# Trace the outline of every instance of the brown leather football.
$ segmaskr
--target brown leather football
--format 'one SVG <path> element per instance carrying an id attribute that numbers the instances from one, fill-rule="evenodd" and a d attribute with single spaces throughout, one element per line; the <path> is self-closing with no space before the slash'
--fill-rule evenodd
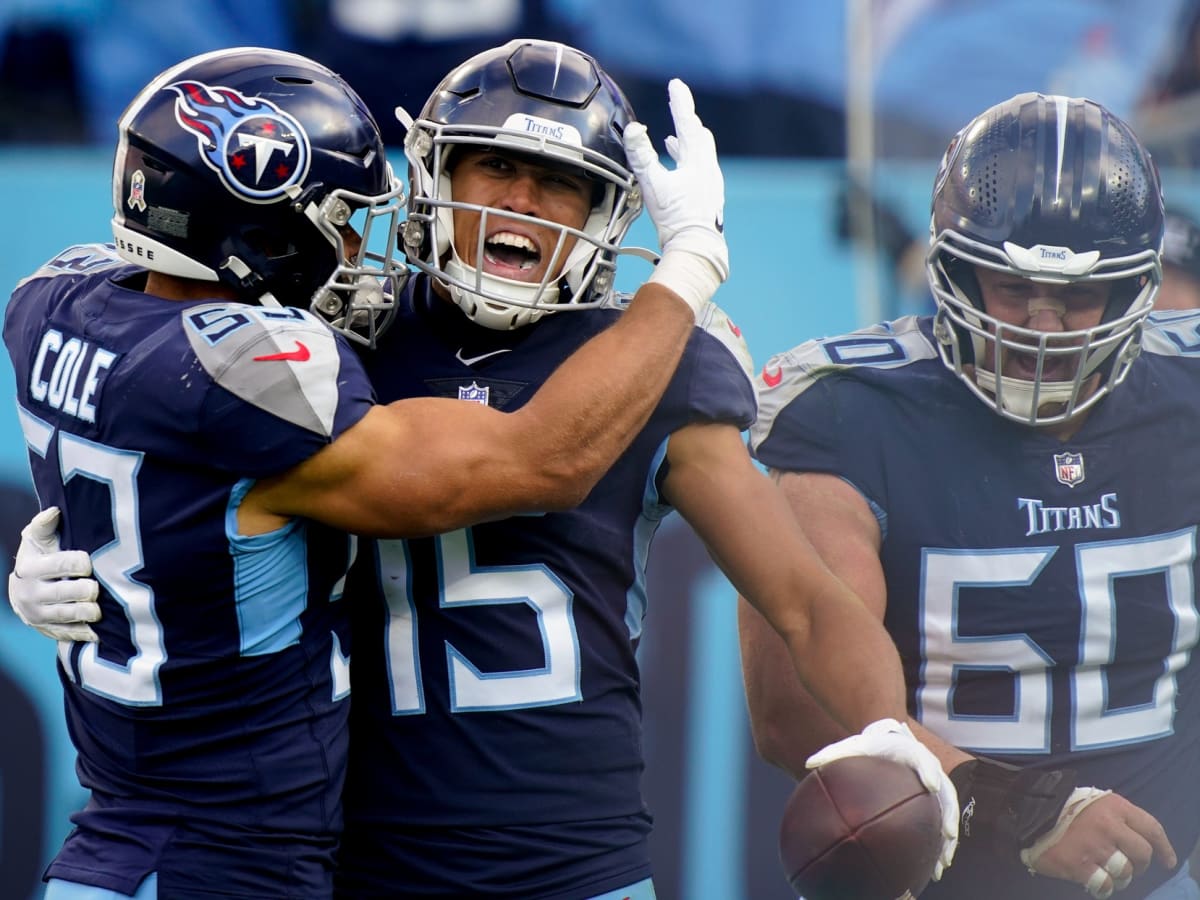
<path id="1" fill-rule="evenodd" d="M 940 808 L 937 797 L 924 789 L 915 772 L 905 765 L 878 757 L 863 756 L 840 759 L 810 772 L 794 789 L 784 809 L 779 838 L 780 859 L 790 885 L 806 900 L 891 900 L 918 896 L 930 880 L 942 845 Z"/>

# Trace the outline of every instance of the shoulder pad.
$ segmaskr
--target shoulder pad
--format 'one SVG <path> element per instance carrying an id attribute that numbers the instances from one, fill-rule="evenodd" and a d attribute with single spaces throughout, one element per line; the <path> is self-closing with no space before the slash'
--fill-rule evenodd
<path id="1" fill-rule="evenodd" d="M 17 288 L 30 280 L 63 275 L 88 275 L 105 270 L 123 267 L 135 268 L 116 254 L 115 247 L 111 244 L 91 243 L 71 246 L 60 252 L 18 283 Z"/>
<path id="2" fill-rule="evenodd" d="M 938 358 L 938 350 L 921 330 L 917 316 L 908 316 L 897 320 L 872 326 L 836 337 L 811 340 L 770 358 L 756 379 L 759 416 L 751 431 L 751 444 L 756 447 L 765 440 L 775 420 L 785 408 L 825 377 L 859 367 L 898 368 L 918 361 Z"/>
<path id="3" fill-rule="evenodd" d="M 740 329 L 729 317 L 724 310 L 714 304 L 709 304 L 705 313 L 697 323 L 696 327 L 713 337 L 728 349 L 741 366 L 748 379 L 754 381 L 754 363 L 748 347 Z"/>
<path id="4" fill-rule="evenodd" d="M 267 308 L 230 302 L 204 304 L 186 309 L 182 314 L 183 329 L 200 364 L 214 382 L 243 400 L 296 425 L 326 436 L 331 435 L 338 402 L 338 384 L 341 356 L 334 333 L 309 312 L 293 307 Z"/>
<path id="5" fill-rule="evenodd" d="M 786 393 L 796 396 L 822 378 L 834 373 L 861 366 L 881 368 L 897 368 L 922 360 L 938 358 L 937 350 L 921 330 L 916 316 L 908 316 L 900 319 L 875 325 L 839 336 L 811 340 L 770 358 L 759 377 L 760 390 L 786 387 Z"/>
<path id="6" fill-rule="evenodd" d="M 1200 310 L 1152 312 L 1143 330 L 1142 345 L 1143 351 L 1148 353 L 1169 356 L 1193 356 L 1200 355 Z"/>

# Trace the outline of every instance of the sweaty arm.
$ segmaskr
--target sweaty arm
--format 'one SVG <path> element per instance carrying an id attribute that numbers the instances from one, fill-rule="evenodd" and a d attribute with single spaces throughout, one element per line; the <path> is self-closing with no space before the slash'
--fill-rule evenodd
<path id="1" fill-rule="evenodd" d="M 1050 828 L 1021 858 L 1032 872 L 1077 882 L 1100 898 L 1125 885 L 1157 855 L 1165 865 L 1174 866 L 1175 855 L 1160 824 L 1148 813 L 1118 795 L 1065 783 L 1058 785 L 974 757 L 907 718 L 911 731 L 936 754 L 947 772 L 952 772 L 964 812 L 975 797 L 974 812 L 981 813 L 989 798 L 1006 807 L 1024 807 L 1018 824 L 1001 823 L 1006 842 L 1020 842 L 1011 832 L 1037 819 Z M 743 595 L 739 608 L 739 630 L 747 701 L 756 748 L 765 760 L 802 778 L 808 753 L 847 734 L 795 675 L 784 642 Z M 879 555 L 882 537 L 877 520 L 861 493 L 836 475 L 786 472 L 779 477 L 780 487 L 797 520 L 829 567 L 861 598 L 876 619 L 881 622 L 886 608 L 886 585 Z M 982 815 L 973 829 L 965 816 L 961 840 L 984 840 Z M 1015 844 L 999 852 L 1018 854 Z M 1114 847 L 1125 857 L 1114 862 Z"/>
<path id="2" fill-rule="evenodd" d="M 787 685 L 803 683 L 839 726 L 829 737 L 840 738 L 878 719 L 905 717 L 903 677 L 898 654 L 880 622 L 825 565 L 799 527 L 779 489 L 754 464 L 738 430 L 730 424 L 691 424 L 673 434 L 668 445 L 669 473 L 663 487 L 668 498 L 700 536 L 714 560 L 742 595 L 749 598 L 765 619 L 763 625 L 776 639 L 781 672 L 775 675 Z M 809 752 L 829 741 L 807 742 L 792 758 L 800 775 Z"/>
<path id="3" fill-rule="evenodd" d="M 695 323 L 692 312 L 668 287 L 652 283 L 644 285 L 614 325 L 594 337 L 563 363 L 523 408 L 509 414 L 475 403 L 443 398 L 414 398 L 376 407 L 319 453 L 280 476 L 260 482 L 247 495 L 239 512 L 239 530 L 250 535 L 279 527 L 289 517 L 305 517 L 364 535 L 396 537 L 444 532 L 476 522 L 529 511 L 562 509 L 577 505 L 642 428 L 670 380 Z"/>

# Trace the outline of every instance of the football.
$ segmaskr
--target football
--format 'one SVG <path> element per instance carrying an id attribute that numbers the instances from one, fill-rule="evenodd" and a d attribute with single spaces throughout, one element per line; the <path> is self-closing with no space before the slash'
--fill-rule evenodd
<path id="1" fill-rule="evenodd" d="M 937 797 L 925 790 L 914 771 L 899 763 L 877 757 L 862 756 L 840 759 L 810 772 L 794 789 L 785 806 L 779 834 L 780 859 L 790 885 L 805 900 L 894 900 L 917 897 L 930 880 L 941 849 L 941 814 Z"/>

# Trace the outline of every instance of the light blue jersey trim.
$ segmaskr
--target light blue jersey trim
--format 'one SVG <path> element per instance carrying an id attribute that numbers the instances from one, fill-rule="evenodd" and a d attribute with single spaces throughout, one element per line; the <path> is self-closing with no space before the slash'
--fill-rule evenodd
<path id="1" fill-rule="evenodd" d="M 1189 862 L 1185 861 L 1178 872 L 1145 898 L 1148 900 L 1200 900 L 1200 885 L 1191 877 Z"/>
<path id="2" fill-rule="evenodd" d="M 588 900 L 656 900 L 652 879 L 647 878 L 634 884 L 593 897 Z"/>
<path id="3" fill-rule="evenodd" d="M 888 512 L 863 492 L 853 481 L 843 476 L 837 476 L 862 496 L 880 526 L 881 539 L 886 540 L 888 533 Z"/>
<path id="4" fill-rule="evenodd" d="M 150 873 L 141 883 L 135 893 L 131 895 L 100 887 L 73 882 L 61 879 L 50 879 L 42 900 L 132 900 L 157 900 L 157 873 Z"/>
<path id="5" fill-rule="evenodd" d="M 640 638 L 647 607 L 646 569 L 651 543 L 663 519 L 673 508 L 663 500 L 657 489 L 656 479 L 665 459 L 669 437 L 660 444 L 653 456 L 644 487 L 642 510 L 633 528 L 633 568 L 635 575 L 633 583 L 627 591 L 625 621 L 632 641 Z"/>
<path id="6" fill-rule="evenodd" d="M 246 494 L 255 484 L 254 479 L 243 479 L 234 486 L 226 511 L 225 528 L 234 567 L 234 591 L 240 632 L 241 656 L 266 655 L 280 651 L 299 642 L 301 635 L 300 617 L 306 607 L 308 591 L 307 528 L 302 520 L 295 519 L 276 531 L 252 536 L 239 535 L 237 528 L 237 511 Z"/>

